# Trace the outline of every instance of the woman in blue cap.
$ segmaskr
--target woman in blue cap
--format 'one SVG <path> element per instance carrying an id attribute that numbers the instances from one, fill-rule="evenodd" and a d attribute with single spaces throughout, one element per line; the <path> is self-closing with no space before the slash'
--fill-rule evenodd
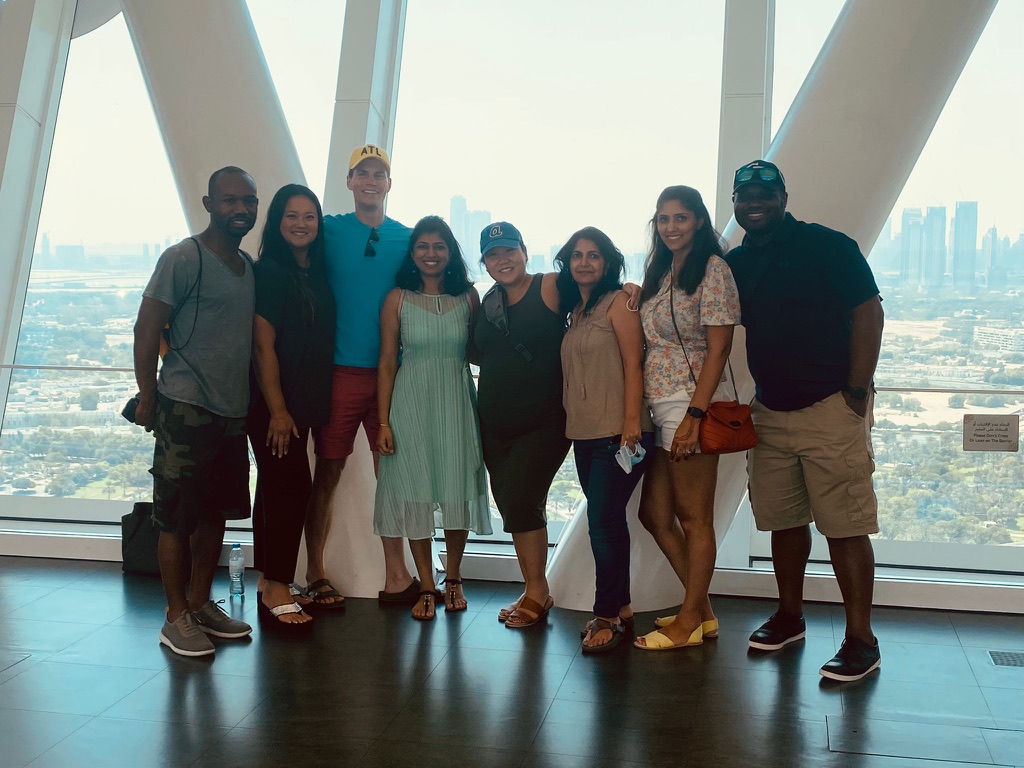
<path id="1" fill-rule="evenodd" d="M 484 297 L 472 336 L 479 368 L 479 413 L 484 460 L 490 476 L 491 488 L 506 531 L 511 534 L 525 583 L 525 593 L 497 617 L 509 628 L 529 627 L 542 619 L 553 605 L 545 573 L 548 543 L 545 509 L 549 486 L 568 453 L 569 441 L 565 435 L 566 416 L 562 406 L 562 373 L 560 351 L 566 316 L 560 312 L 556 273 L 532 274 L 527 271 L 527 252 L 520 231 L 506 221 L 489 224 L 481 233 L 482 262 L 496 286 Z"/>

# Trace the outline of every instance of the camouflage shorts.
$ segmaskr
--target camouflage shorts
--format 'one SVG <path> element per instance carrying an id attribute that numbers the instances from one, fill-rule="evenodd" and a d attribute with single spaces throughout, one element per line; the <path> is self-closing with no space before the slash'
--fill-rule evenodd
<path id="1" fill-rule="evenodd" d="M 249 465 L 244 418 L 225 418 L 191 404 L 174 401 L 158 394 L 153 432 L 156 439 L 152 474 L 154 478 L 154 523 L 158 529 L 181 536 L 192 535 L 202 515 L 217 514 L 226 519 L 244 519 L 251 515 L 249 488 Z"/>

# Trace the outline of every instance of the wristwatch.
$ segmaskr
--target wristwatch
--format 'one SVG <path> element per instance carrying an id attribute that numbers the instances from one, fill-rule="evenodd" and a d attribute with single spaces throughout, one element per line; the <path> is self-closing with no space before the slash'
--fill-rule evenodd
<path id="1" fill-rule="evenodd" d="M 695 406 L 691 406 L 687 408 L 687 414 L 694 418 L 694 419 L 701 420 L 705 417 L 705 411 Z"/>
<path id="2" fill-rule="evenodd" d="M 868 396 L 868 390 L 862 387 L 848 386 L 845 388 L 845 392 L 851 396 L 854 400 L 863 401 L 867 400 Z"/>

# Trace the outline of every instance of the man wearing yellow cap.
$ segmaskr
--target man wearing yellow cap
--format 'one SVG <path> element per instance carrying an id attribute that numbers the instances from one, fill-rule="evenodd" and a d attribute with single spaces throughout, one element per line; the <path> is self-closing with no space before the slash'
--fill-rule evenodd
<path id="1" fill-rule="evenodd" d="M 310 597 L 322 607 L 339 607 L 342 599 L 325 577 L 323 555 L 331 518 L 331 500 L 348 456 L 352 454 L 359 425 L 364 427 L 377 471 L 376 445 L 379 427 L 376 397 L 380 331 L 379 315 L 386 294 L 395 286 L 395 276 L 407 250 L 411 229 L 384 215 L 384 202 L 391 187 L 390 160 L 386 151 L 372 144 L 356 148 L 350 156 L 347 186 L 353 193 L 355 211 L 349 214 L 324 216 L 327 274 L 337 303 L 336 330 L 330 423 L 316 435 L 317 458 L 310 513 L 306 522 L 307 573 Z M 387 575 L 379 600 L 395 602 L 416 602 L 421 587 L 406 568 L 402 539 L 382 538 Z"/>

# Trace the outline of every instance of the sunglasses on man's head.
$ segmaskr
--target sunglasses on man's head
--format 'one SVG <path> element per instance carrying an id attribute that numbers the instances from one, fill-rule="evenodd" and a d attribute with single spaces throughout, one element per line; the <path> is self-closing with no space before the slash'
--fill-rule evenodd
<path id="1" fill-rule="evenodd" d="M 750 182 L 756 177 L 763 182 L 776 182 L 781 180 L 781 174 L 774 168 L 760 167 L 758 168 L 742 168 L 737 171 L 734 178 L 734 186 L 738 184 Z"/>
<path id="2" fill-rule="evenodd" d="M 376 251 L 373 243 L 379 242 L 379 235 L 376 228 L 372 228 L 364 252 L 364 258 L 372 258 L 376 256 Z"/>

